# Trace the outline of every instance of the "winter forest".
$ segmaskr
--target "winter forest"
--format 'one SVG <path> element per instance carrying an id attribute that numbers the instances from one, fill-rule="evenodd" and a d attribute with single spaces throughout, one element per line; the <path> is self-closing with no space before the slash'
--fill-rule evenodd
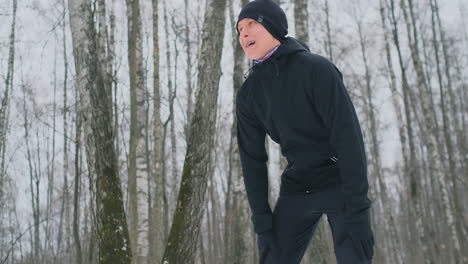
<path id="1" fill-rule="evenodd" d="M 81 264 L 152 263 L 185 264 L 258 263 L 258 251 L 242 176 L 236 138 L 235 96 L 251 64 L 240 47 L 235 25 L 239 11 L 249 0 L 19 0 L 0 0 L 0 264 L 53 263 Z M 376 240 L 374 263 L 468 263 L 468 42 L 468 1 L 457 0 L 278 0 L 288 17 L 289 35 L 308 43 L 311 51 L 330 59 L 343 73 L 344 82 L 357 111 L 365 140 L 372 207 L 372 224 Z M 330 228 L 324 214 L 301 263 L 336 263 Z M 267 138 L 270 204 L 273 208 L 279 193 L 280 175 L 286 163 L 277 144 Z"/>

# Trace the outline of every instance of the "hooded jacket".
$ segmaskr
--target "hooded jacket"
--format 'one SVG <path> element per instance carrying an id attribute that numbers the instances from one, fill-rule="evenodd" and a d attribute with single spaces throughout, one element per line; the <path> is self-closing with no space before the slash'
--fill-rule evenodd
<path id="1" fill-rule="evenodd" d="M 237 137 L 244 182 L 250 207 L 252 211 L 252 219 L 256 234 L 272 228 L 272 212 L 268 202 L 268 175 L 267 166 L 268 156 L 265 147 L 266 133 L 274 141 L 280 145 L 282 155 L 286 157 L 288 164 L 281 176 L 280 193 L 309 193 L 340 186 L 346 198 L 344 210 L 349 219 L 370 207 L 370 201 L 367 197 L 368 187 L 366 157 L 362 134 L 357 115 L 348 93 L 344 85 L 341 72 L 327 58 L 311 53 L 306 45 L 291 37 L 287 37 L 272 56 L 263 62 L 253 66 L 237 94 L 236 101 Z"/>

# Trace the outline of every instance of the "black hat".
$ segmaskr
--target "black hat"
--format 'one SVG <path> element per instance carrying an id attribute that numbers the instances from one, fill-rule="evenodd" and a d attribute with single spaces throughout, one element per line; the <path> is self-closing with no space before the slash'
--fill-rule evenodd
<path id="1" fill-rule="evenodd" d="M 280 41 L 283 41 L 288 32 L 288 28 L 287 19 L 285 14 L 281 7 L 271 0 L 255 0 L 250 2 L 243 7 L 238 17 L 236 25 L 236 30 L 239 35 L 238 26 L 238 22 L 245 18 L 250 18 L 255 20 L 260 23 L 269 31 L 272 36 Z"/>

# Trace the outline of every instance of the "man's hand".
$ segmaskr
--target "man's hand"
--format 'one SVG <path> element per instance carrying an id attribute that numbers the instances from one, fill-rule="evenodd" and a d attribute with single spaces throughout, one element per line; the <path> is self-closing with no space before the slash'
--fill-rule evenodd
<path id="1" fill-rule="evenodd" d="M 349 219 L 345 219 L 344 230 L 342 237 L 338 241 L 339 244 L 344 243 L 352 243 L 356 251 L 359 258 L 363 261 L 372 259 L 374 254 L 374 236 L 371 228 L 370 217 L 370 213 L 368 208 L 366 210 L 354 216 Z"/>
<path id="2" fill-rule="evenodd" d="M 259 246 L 260 260 L 265 260 L 270 251 L 275 256 L 280 256 L 281 254 L 281 249 L 277 240 L 275 239 L 274 234 L 272 229 L 268 230 L 258 234 L 258 238 L 257 236 Z"/>

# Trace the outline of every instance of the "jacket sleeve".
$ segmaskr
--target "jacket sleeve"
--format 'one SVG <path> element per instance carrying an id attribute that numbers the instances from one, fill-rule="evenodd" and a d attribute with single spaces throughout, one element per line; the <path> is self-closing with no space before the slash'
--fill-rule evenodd
<path id="1" fill-rule="evenodd" d="M 265 147 L 265 141 L 266 133 L 253 114 L 249 111 L 247 106 L 246 97 L 242 97 L 242 87 L 237 95 L 236 102 L 237 130 L 237 140 L 242 168 L 243 178 L 247 194 L 248 201 L 252 212 L 252 219 L 255 233 L 261 233 L 272 228 L 272 214 L 270 206 L 268 202 L 268 177 L 267 166 L 268 156 Z"/>
<path id="2" fill-rule="evenodd" d="M 334 148 L 338 157 L 338 163 L 342 185 L 342 190 L 345 196 L 345 212 L 349 221 L 357 220 L 370 207 L 371 202 L 367 196 L 369 186 L 367 175 L 367 163 L 363 137 L 355 109 L 348 93 L 344 85 L 341 72 L 329 61 L 324 58 L 313 67 L 313 96 L 317 111 L 330 133 L 329 141 Z"/>

